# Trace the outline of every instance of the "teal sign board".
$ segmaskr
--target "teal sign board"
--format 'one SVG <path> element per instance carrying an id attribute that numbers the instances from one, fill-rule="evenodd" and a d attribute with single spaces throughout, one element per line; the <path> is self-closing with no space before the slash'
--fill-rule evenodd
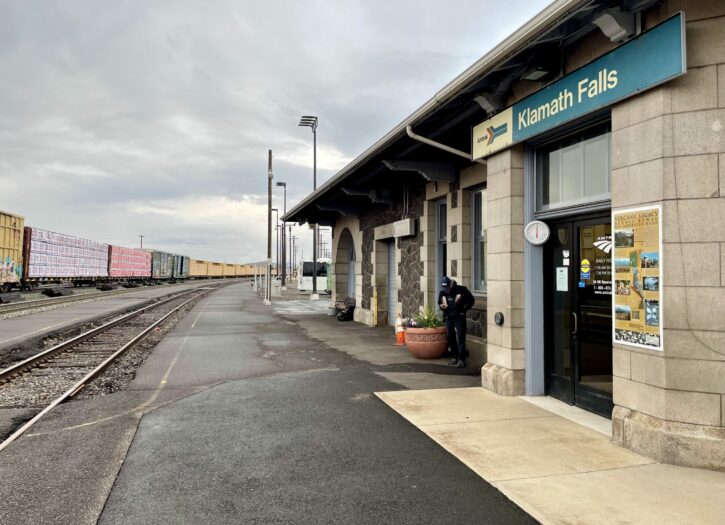
<path id="1" fill-rule="evenodd" d="M 473 128 L 473 157 L 478 159 L 516 143 L 529 139 L 548 130 L 679 76 L 686 72 L 685 29 L 684 15 L 680 13 L 588 64 L 524 99 Z"/>

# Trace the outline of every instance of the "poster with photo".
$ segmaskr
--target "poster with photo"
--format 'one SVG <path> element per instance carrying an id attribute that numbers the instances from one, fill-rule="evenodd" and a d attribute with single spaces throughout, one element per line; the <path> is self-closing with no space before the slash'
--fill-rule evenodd
<path id="1" fill-rule="evenodd" d="M 661 206 L 614 211 L 612 221 L 614 230 L 613 278 L 613 288 L 616 292 L 613 298 L 613 342 L 656 350 L 662 350 L 661 305 L 662 298 L 661 277 Z"/>

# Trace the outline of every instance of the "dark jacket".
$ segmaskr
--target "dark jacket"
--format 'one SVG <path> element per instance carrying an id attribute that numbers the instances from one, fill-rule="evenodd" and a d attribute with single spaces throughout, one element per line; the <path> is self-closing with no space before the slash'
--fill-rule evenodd
<path id="1" fill-rule="evenodd" d="M 440 291 L 438 298 L 439 309 L 444 300 L 449 307 L 445 309 L 441 309 L 445 318 L 455 314 L 463 315 L 474 305 L 475 299 L 469 290 L 464 286 L 456 284 L 448 288 L 448 292 Z"/>

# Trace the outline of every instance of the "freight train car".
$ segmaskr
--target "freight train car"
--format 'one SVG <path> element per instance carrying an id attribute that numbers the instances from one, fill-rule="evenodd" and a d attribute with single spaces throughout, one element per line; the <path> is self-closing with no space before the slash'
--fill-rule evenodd
<path id="1" fill-rule="evenodd" d="M 208 268 L 209 262 L 204 260 L 194 259 L 190 259 L 190 266 L 189 277 L 193 279 L 204 278 L 208 278 Z"/>
<path id="2" fill-rule="evenodd" d="M 24 228 L 23 251 L 23 266 L 24 284 L 31 287 L 37 284 L 50 283 L 71 282 L 75 284 L 92 283 L 108 280 L 108 267 L 109 245 L 95 241 L 27 226 Z"/>
<path id="3" fill-rule="evenodd" d="M 226 263 L 222 263 L 222 276 L 225 277 L 235 277 L 235 265 L 233 264 Z"/>
<path id="4" fill-rule="evenodd" d="M 190 270 L 190 257 L 181 255 L 174 255 L 172 279 L 176 281 L 181 281 L 185 280 L 189 278 Z"/>
<path id="5" fill-rule="evenodd" d="M 145 250 L 152 254 L 151 267 L 151 279 L 154 281 L 167 281 L 172 278 L 174 266 L 174 255 L 166 252 L 155 250 Z"/>
<path id="6" fill-rule="evenodd" d="M 213 262 L 208 262 L 208 277 L 223 277 L 223 267 L 224 267 L 223 263 Z"/>
<path id="7" fill-rule="evenodd" d="M 152 254 L 146 251 L 139 250 L 110 245 L 108 259 L 108 271 L 110 280 L 135 281 L 147 281 L 151 276 Z"/>
<path id="8" fill-rule="evenodd" d="M 0 291 L 4 292 L 9 291 L 14 287 L 20 287 L 23 275 L 23 255 L 24 219 L 23 217 L 4 212 L 0 209 Z"/>
<path id="9" fill-rule="evenodd" d="M 234 264 L 234 273 L 235 277 L 242 277 L 243 275 L 243 265 L 239 264 Z"/>

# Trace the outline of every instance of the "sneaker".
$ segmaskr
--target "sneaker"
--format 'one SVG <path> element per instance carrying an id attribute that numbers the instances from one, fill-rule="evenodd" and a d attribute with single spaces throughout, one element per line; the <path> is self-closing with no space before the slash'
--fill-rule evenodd
<path id="1" fill-rule="evenodd" d="M 457 365 L 457 364 L 459 360 L 457 358 L 453 358 L 450 360 L 450 364 L 453 365 Z"/>
<path id="2" fill-rule="evenodd" d="M 458 360 L 456 364 L 456 367 L 459 368 L 465 368 L 466 366 L 465 360 Z"/>

